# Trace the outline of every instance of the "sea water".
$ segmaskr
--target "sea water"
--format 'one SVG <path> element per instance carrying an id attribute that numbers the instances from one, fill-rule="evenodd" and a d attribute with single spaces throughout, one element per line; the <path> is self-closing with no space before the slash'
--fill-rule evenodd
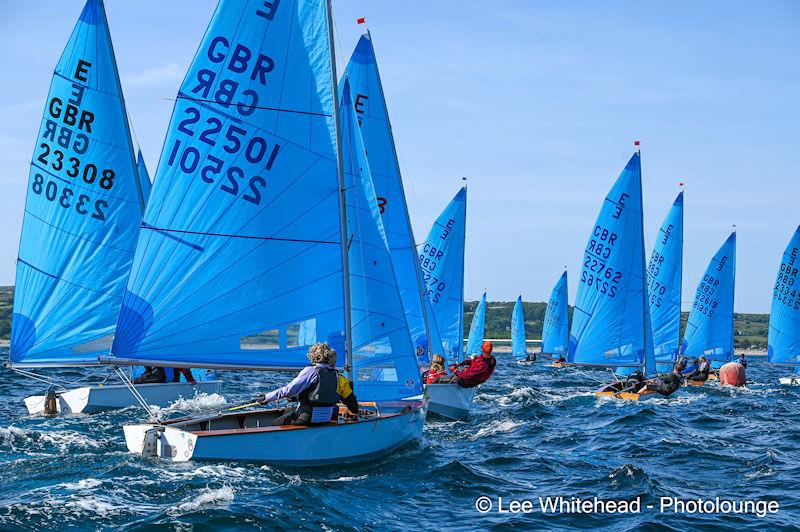
<path id="1" fill-rule="evenodd" d="M 167 527 L 353 529 L 455 528 L 483 530 L 508 524 L 525 529 L 576 529 L 639 530 L 665 525 L 674 529 L 728 527 L 755 530 L 796 529 L 800 524 L 800 408 L 800 387 L 779 387 L 776 379 L 786 371 L 766 366 L 763 357 L 751 360 L 747 389 L 722 388 L 717 385 L 682 390 L 678 396 L 639 404 L 594 398 L 593 391 L 608 376 L 602 372 L 518 365 L 501 353 L 495 376 L 477 391 L 472 417 L 464 423 L 428 418 L 422 440 L 377 460 L 357 465 L 331 466 L 306 470 L 252 463 L 220 462 L 171 463 L 128 454 L 120 424 L 145 419 L 139 408 L 101 414 L 51 418 L 27 416 L 21 398 L 44 390 L 42 385 L 6 370 L 0 371 L 0 529 L 135 528 L 163 525 Z M 203 413 L 245 400 L 287 380 L 287 375 L 222 371 L 223 395 L 183 399 L 160 412 L 166 416 Z M 73 381 L 86 376 L 86 370 L 51 371 Z M 780 508 L 773 513 L 765 509 L 770 500 Z M 752 508 L 751 512 L 737 513 L 729 509 Z"/>

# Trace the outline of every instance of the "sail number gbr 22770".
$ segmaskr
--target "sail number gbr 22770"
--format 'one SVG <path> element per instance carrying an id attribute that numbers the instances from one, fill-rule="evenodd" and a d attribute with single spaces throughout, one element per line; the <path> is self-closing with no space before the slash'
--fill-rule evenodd
<path id="1" fill-rule="evenodd" d="M 177 166 L 183 173 L 190 175 L 198 175 L 203 182 L 209 184 L 219 183 L 219 189 L 234 196 L 240 196 L 243 200 L 259 206 L 262 199 L 262 193 L 267 187 L 266 179 L 259 175 L 247 176 L 245 171 L 241 166 L 233 165 L 226 166 L 226 161 L 234 161 L 243 156 L 245 161 L 250 165 L 263 164 L 263 170 L 271 171 L 280 148 L 278 143 L 269 144 L 263 137 L 255 135 L 250 137 L 248 131 L 236 123 L 224 124 L 222 119 L 215 116 L 209 117 L 201 121 L 201 110 L 191 106 L 184 109 L 184 117 L 177 123 L 177 131 L 213 148 L 220 144 L 223 152 L 219 157 L 208 153 L 203 157 L 199 148 L 190 144 L 185 146 L 181 138 L 176 138 L 168 155 L 167 164 L 173 167 Z"/>

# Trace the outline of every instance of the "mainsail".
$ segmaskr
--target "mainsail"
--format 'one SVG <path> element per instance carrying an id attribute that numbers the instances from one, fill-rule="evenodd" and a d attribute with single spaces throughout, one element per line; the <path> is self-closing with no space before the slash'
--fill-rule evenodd
<path id="1" fill-rule="evenodd" d="M 682 277 L 683 243 L 683 215 L 684 195 L 681 191 L 675 200 L 660 229 L 650 259 L 647 272 L 648 282 L 649 305 L 653 332 L 653 339 L 656 362 L 670 362 L 676 359 L 679 349 Z"/>
<path id="2" fill-rule="evenodd" d="M 418 246 L 419 261 L 426 287 L 426 292 L 433 310 L 433 316 L 439 332 L 443 348 L 443 354 L 446 358 L 459 361 L 463 359 L 463 341 L 464 323 L 463 304 L 466 203 L 466 187 L 463 187 L 455 196 L 434 223 L 425 241 Z"/>
<path id="3" fill-rule="evenodd" d="M 336 88 L 326 2 L 304 0 L 276 2 L 221 0 L 179 92 L 145 215 L 112 351 L 112 361 L 182 366 L 290 369 L 305 366 L 308 342 L 328 341 L 342 354 L 347 327 L 340 178 L 338 170 Z"/>
<path id="4" fill-rule="evenodd" d="M 635 152 L 606 197 L 585 249 L 572 323 L 568 361 L 576 364 L 602 366 L 645 366 L 646 371 L 655 372 L 649 311 L 647 307 L 646 280 L 642 212 L 642 189 L 640 156 Z"/>
<path id="5" fill-rule="evenodd" d="M 420 365 L 428 363 L 430 352 L 440 353 L 443 347 L 435 341 L 439 335 L 427 335 L 426 330 L 426 316 L 424 291 L 415 248 L 415 242 L 409 218 L 407 205 L 390 122 L 371 36 L 367 33 L 361 36 L 344 74 L 351 86 L 353 104 L 367 153 L 372 178 L 395 273 L 411 335 L 416 348 Z"/>
<path id="6" fill-rule="evenodd" d="M 522 297 L 518 296 L 512 311 L 511 326 L 511 338 L 512 356 L 518 359 L 523 359 L 527 357 L 526 339 L 525 332 L 525 322 L 524 318 Z"/>
<path id="7" fill-rule="evenodd" d="M 30 168 L 28 189 L 18 256 L 11 340 L 10 360 L 13 366 L 59 366 L 96 364 L 98 355 L 107 353 L 111 344 L 131 264 L 147 193 L 140 185 L 127 116 L 104 7 L 101 0 L 88 0 L 55 69 Z"/>
<path id="8" fill-rule="evenodd" d="M 342 85 L 340 107 L 344 180 L 346 191 L 346 206 L 349 267 L 353 359 L 356 391 L 361 400 L 381 400 L 400 399 L 422 393 L 420 375 L 404 310 L 396 280 L 385 231 L 355 110 L 352 102 L 349 82 L 346 77 Z"/>
<path id="9" fill-rule="evenodd" d="M 768 362 L 775 364 L 787 364 L 800 366 L 800 277 L 798 273 L 798 266 L 800 262 L 800 227 L 798 227 L 784 252 L 773 291 L 773 298 L 770 316 L 768 346 Z"/>
<path id="10" fill-rule="evenodd" d="M 549 355 L 557 355 L 566 356 L 568 352 L 569 331 L 568 326 L 568 296 L 567 273 L 565 270 L 552 290 L 543 322 L 542 339 L 542 353 Z"/>
<path id="11" fill-rule="evenodd" d="M 732 359 L 734 347 L 734 301 L 736 245 L 736 232 L 734 231 L 723 244 L 712 259 L 697 288 L 693 306 L 690 312 L 681 348 L 681 355 L 695 357 L 703 355 L 709 360 L 719 362 L 727 362 Z"/>
<path id="12" fill-rule="evenodd" d="M 136 162 L 137 160 L 137 173 L 140 185 L 145 202 L 149 199 L 150 192 L 152 188 L 150 177 L 140 148 L 137 152 Z"/>
<path id="13" fill-rule="evenodd" d="M 471 323 L 467 342 L 466 355 L 471 355 L 480 354 L 484 337 L 485 325 L 486 301 L 486 293 L 484 292 L 481 299 L 476 307 Z"/>

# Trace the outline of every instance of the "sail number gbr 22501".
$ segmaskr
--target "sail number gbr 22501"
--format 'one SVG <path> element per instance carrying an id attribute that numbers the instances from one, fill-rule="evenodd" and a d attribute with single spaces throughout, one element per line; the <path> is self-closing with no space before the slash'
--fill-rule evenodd
<path id="1" fill-rule="evenodd" d="M 217 156 L 206 153 L 204 158 L 199 148 L 176 138 L 170 150 L 167 160 L 167 165 L 179 168 L 184 174 L 197 175 L 204 183 L 211 184 L 219 183 L 219 189 L 239 198 L 240 192 L 243 200 L 259 206 L 262 199 L 262 193 L 267 187 L 266 179 L 262 175 L 247 176 L 243 167 L 232 164 L 226 167 L 226 161 L 236 160 L 243 156 L 245 161 L 250 165 L 263 164 L 263 170 L 271 171 L 280 148 L 278 143 L 269 144 L 262 136 L 250 136 L 247 130 L 239 124 L 234 123 L 224 124 L 222 119 L 215 116 L 208 117 L 201 122 L 201 110 L 191 106 L 184 109 L 184 117 L 177 123 L 177 131 L 213 148 L 220 144 L 224 153 Z"/>

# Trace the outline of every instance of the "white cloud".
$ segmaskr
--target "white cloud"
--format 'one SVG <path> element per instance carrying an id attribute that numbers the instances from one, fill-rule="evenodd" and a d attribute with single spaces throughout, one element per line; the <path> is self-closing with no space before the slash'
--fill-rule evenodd
<path id="1" fill-rule="evenodd" d="M 141 87 L 148 86 L 158 86 L 168 82 L 180 81 L 184 72 L 177 63 L 171 63 L 162 66 L 127 75 L 124 79 L 124 85 Z"/>

